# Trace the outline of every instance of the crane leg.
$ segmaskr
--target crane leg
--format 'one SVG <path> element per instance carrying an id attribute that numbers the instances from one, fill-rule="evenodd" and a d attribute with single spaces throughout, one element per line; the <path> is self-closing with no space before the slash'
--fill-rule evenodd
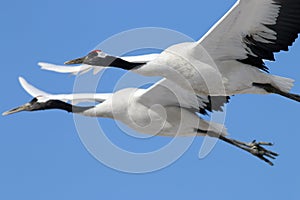
<path id="1" fill-rule="evenodd" d="M 278 94 L 287 98 L 291 99 L 295 101 L 300 102 L 300 95 L 291 93 L 284 92 L 275 87 L 270 84 L 254 83 L 253 82 L 253 86 L 255 86 L 261 88 L 270 93 L 273 93 Z"/>
<path id="2" fill-rule="evenodd" d="M 275 165 L 268 159 L 276 159 L 277 155 L 278 157 L 280 155 L 272 151 L 266 149 L 262 146 L 273 146 L 273 143 L 267 142 L 256 142 L 256 140 L 251 141 L 253 142 L 248 143 L 240 141 L 230 138 L 227 137 L 214 132 L 200 129 L 196 129 L 197 132 L 200 133 L 205 134 L 208 136 L 218 138 L 223 141 L 230 144 L 235 146 L 241 149 L 246 151 L 262 160 L 272 166 Z"/>

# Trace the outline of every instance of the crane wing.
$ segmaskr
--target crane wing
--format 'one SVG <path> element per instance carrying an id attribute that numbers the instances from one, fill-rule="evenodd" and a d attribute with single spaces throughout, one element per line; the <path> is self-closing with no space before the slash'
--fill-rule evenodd
<path id="1" fill-rule="evenodd" d="M 19 77 L 19 81 L 24 90 L 28 93 L 33 97 L 42 96 L 50 96 L 51 94 L 45 92 L 35 87 L 27 82 L 23 77 Z"/>
<path id="2" fill-rule="evenodd" d="M 49 71 L 52 71 L 60 73 L 70 73 L 74 75 L 82 74 L 87 72 L 93 69 L 97 72 L 97 73 L 103 69 L 103 67 L 87 65 L 71 66 L 57 65 L 49 63 L 41 62 L 38 63 L 38 64 L 41 68 L 42 69 Z"/>
<path id="3" fill-rule="evenodd" d="M 102 102 L 109 98 L 111 98 L 112 94 L 110 93 L 95 93 L 97 94 L 92 93 L 88 93 L 68 94 L 53 94 L 47 93 L 35 87 L 27 82 L 24 78 L 20 77 L 19 76 L 19 81 L 21 85 L 24 89 L 27 92 L 33 97 L 42 96 L 46 98 L 44 99 L 51 100 L 49 99 L 56 100 L 60 100 L 66 102 L 72 102 L 72 104 L 75 104 L 83 102 Z"/>
<path id="4" fill-rule="evenodd" d="M 177 106 L 192 110 L 199 113 L 203 114 L 207 114 L 207 111 L 211 111 L 213 110 L 217 111 L 221 111 L 224 104 L 228 102 L 228 97 L 213 97 L 197 95 L 187 90 L 182 88 L 175 83 L 167 79 L 163 79 L 147 89 L 141 90 L 142 92 L 140 95 L 139 102 L 147 106 L 151 106 L 157 104 L 164 106 Z"/>
<path id="5" fill-rule="evenodd" d="M 225 60 L 237 60 L 245 64 L 248 64 L 259 68 L 259 69 L 267 71 L 268 69 L 265 65 L 263 60 L 274 60 L 274 53 L 283 50 L 287 51 L 289 46 L 291 46 L 297 37 L 300 30 L 300 0 L 238 0 L 235 4 L 198 42 L 198 44 L 204 47 L 214 60 L 224 61 Z"/>
<path id="6" fill-rule="evenodd" d="M 147 54 L 134 56 L 126 56 L 120 57 L 120 58 L 129 62 L 145 63 L 153 60 L 157 58 L 160 54 L 156 54 L 155 53 L 151 54 Z"/>

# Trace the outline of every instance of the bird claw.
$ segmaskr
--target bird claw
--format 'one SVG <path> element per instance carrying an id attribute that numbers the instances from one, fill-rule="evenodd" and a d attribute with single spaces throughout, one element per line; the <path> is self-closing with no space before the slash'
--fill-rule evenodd
<path id="1" fill-rule="evenodd" d="M 244 144 L 244 149 L 253 155 L 266 162 L 272 166 L 274 165 L 270 160 L 265 157 L 267 157 L 271 159 L 275 159 L 277 158 L 275 157 L 280 155 L 272 151 L 266 149 L 262 146 L 273 146 L 273 143 L 267 142 L 256 142 L 255 140 L 250 143 L 246 144 Z"/>
<path id="2" fill-rule="evenodd" d="M 257 145 L 269 146 L 273 146 L 274 144 L 275 143 L 267 142 L 256 142 L 256 140 L 254 140 L 248 145 L 255 145 L 259 144 Z"/>
<path id="3" fill-rule="evenodd" d="M 280 155 L 276 153 L 266 149 L 264 146 L 273 146 L 273 143 L 267 142 L 256 142 L 256 140 L 251 141 L 253 142 L 247 143 L 237 140 L 225 137 L 221 135 L 220 134 L 219 139 L 220 139 L 239 148 L 248 152 L 262 160 L 266 162 L 270 165 L 273 166 L 274 164 L 268 159 L 276 159 L 277 155 L 278 156 Z"/>

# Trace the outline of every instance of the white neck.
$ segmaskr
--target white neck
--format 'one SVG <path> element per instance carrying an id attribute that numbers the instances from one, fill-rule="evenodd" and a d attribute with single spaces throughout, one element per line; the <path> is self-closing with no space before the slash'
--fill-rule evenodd
<path id="1" fill-rule="evenodd" d="M 77 113 L 85 116 L 95 117 L 112 118 L 113 118 L 113 115 L 112 108 L 109 104 L 107 105 L 106 103 L 102 103 L 97 105 L 96 106 L 86 110 L 80 113 Z"/>

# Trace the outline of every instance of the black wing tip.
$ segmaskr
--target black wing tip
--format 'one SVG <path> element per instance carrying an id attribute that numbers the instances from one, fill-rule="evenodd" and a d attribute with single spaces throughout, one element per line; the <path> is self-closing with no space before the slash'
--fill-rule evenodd
<path id="1" fill-rule="evenodd" d="M 276 39 L 264 38 L 265 33 L 264 31 L 260 31 L 246 35 L 244 36 L 243 41 L 247 48 L 248 55 L 246 59 L 238 60 L 237 61 L 256 67 L 263 71 L 268 72 L 268 69 L 265 65 L 264 60 L 275 61 L 274 54 L 281 51 L 288 51 L 290 46 L 292 46 L 295 41 L 298 37 L 300 32 L 300 11 L 299 13 L 300 5 L 300 1 L 296 0 L 273 0 L 272 4 L 280 6 L 278 16 L 276 20 L 275 24 L 261 24 L 271 31 L 276 33 Z M 260 38 L 266 41 L 266 42 L 259 41 L 255 39 L 256 37 Z"/>
<path id="2" fill-rule="evenodd" d="M 230 96 L 208 96 L 208 102 L 206 103 L 204 108 L 199 108 L 199 113 L 203 114 L 204 115 L 209 115 L 208 111 L 209 112 L 218 111 L 223 111 L 222 107 L 230 101 Z"/>

